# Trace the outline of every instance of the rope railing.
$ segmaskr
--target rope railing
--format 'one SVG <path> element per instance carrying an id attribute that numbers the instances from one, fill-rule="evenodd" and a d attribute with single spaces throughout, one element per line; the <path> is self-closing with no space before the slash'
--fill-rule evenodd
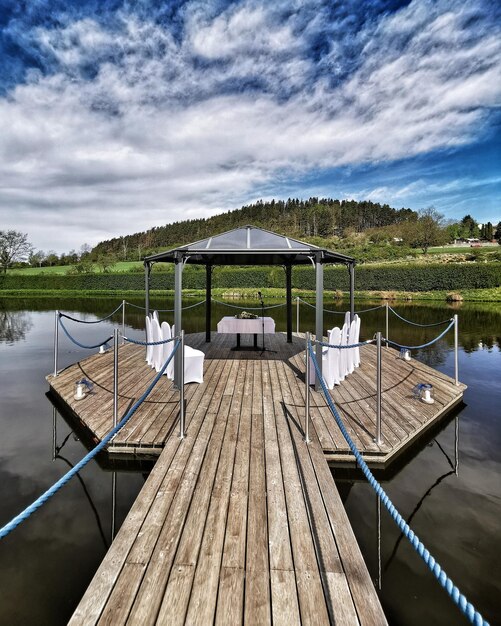
<path id="1" fill-rule="evenodd" d="M 59 324 L 70 341 L 79 347 L 85 349 L 94 349 L 107 344 L 107 343 L 113 339 L 113 335 L 111 335 L 107 338 L 99 343 L 93 345 L 89 345 L 83 344 L 75 339 L 69 332 L 64 325 L 61 318 L 62 316 L 59 312 L 59 316 L 58 320 Z"/>
<path id="2" fill-rule="evenodd" d="M 156 341 L 152 341 L 152 342 L 136 340 L 131 338 L 125 337 L 123 337 L 124 341 L 137 345 L 146 346 L 156 346 L 166 344 L 171 342 L 177 339 L 179 339 L 179 337 L 173 337 L 168 339 Z"/>
<path id="3" fill-rule="evenodd" d="M 124 305 L 123 301 L 115 310 L 105 317 L 97 320 L 84 320 L 73 317 L 66 313 L 59 311 L 59 316 L 64 317 L 70 320 L 78 323 L 87 324 L 95 324 L 100 323 L 109 319 L 119 311 Z"/>
<path id="4" fill-rule="evenodd" d="M 388 305 L 388 309 L 398 318 L 403 321 L 411 325 L 419 327 L 430 327 L 439 326 L 450 322 L 454 319 L 449 317 L 449 319 L 434 323 L 426 324 L 422 324 L 414 322 L 405 318 L 396 312 L 392 307 Z"/>
<path id="5" fill-rule="evenodd" d="M 67 483 L 70 479 L 81 471 L 118 433 L 126 424 L 146 399 L 162 376 L 180 345 L 181 341 L 178 339 L 171 353 L 160 370 L 145 391 L 131 408 L 127 412 L 120 422 L 78 463 L 31 504 L 9 522 L 0 529 L 0 539 L 5 537 L 27 519 L 35 512 Z"/>
<path id="6" fill-rule="evenodd" d="M 441 339 L 451 328 L 455 326 L 455 319 L 453 318 L 447 328 L 442 331 L 439 335 L 432 340 L 426 343 L 419 345 L 413 346 L 403 345 L 388 339 L 389 338 L 383 338 L 383 341 L 385 341 L 389 344 L 402 349 L 406 349 L 413 350 L 420 349 L 428 347 L 432 345 Z"/>
<path id="7" fill-rule="evenodd" d="M 202 304 L 206 303 L 206 299 L 205 299 L 201 301 L 181 308 L 184 310 L 190 309 L 201 305 Z M 146 311 L 146 307 L 134 304 L 130 302 L 126 301 L 126 304 L 133 307 L 134 308 Z M 175 311 L 175 309 L 153 309 L 160 313 L 171 313 Z"/>
<path id="8" fill-rule="evenodd" d="M 241 310 L 264 310 L 276 308 L 286 306 L 286 303 L 281 303 L 273 305 L 264 306 L 264 307 L 258 306 L 260 307 L 244 307 L 225 302 L 217 300 L 212 297 L 212 301 L 218 304 Z"/>
<path id="9" fill-rule="evenodd" d="M 377 305 L 379 306 L 372 307 L 367 309 L 355 311 L 355 314 L 360 314 L 386 307 L 383 305 Z M 326 313 L 341 315 L 345 315 L 345 311 L 336 311 L 328 309 L 321 309 Z M 297 300 L 310 307 L 316 309 L 315 305 L 310 303 L 299 297 L 297 297 Z"/>
<path id="10" fill-rule="evenodd" d="M 338 349 L 350 349 L 359 347 L 375 343 L 376 341 L 375 339 L 367 340 L 353 344 L 343 345 L 334 345 L 318 340 L 312 340 L 312 344 L 313 343 L 320 345 L 323 347 Z"/>
<path id="11" fill-rule="evenodd" d="M 350 448 L 361 470 L 380 500 L 384 505 L 401 531 L 431 571 L 442 587 L 446 590 L 450 597 L 472 624 L 476 626 L 489 626 L 489 624 L 461 592 L 415 534 L 393 504 L 384 490 L 373 475 L 346 429 L 329 392 L 314 355 L 311 340 L 308 344 L 308 350 L 316 372 L 324 397 L 335 420 Z"/>

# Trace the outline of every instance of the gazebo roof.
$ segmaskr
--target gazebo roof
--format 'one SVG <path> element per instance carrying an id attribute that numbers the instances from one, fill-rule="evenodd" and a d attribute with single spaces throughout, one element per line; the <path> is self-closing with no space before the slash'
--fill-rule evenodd
<path id="1" fill-rule="evenodd" d="M 172 262 L 189 257 L 189 264 L 238 265 L 262 265 L 289 264 L 293 265 L 310 264 L 312 259 L 320 256 L 320 263 L 331 263 L 354 264 L 354 258 L 335 252 L 254 226 L 249 225 L 238 228 L 189 244 L 167 251 L 156 254 L 145 258 L 145 263 L 160 262 Z"/>

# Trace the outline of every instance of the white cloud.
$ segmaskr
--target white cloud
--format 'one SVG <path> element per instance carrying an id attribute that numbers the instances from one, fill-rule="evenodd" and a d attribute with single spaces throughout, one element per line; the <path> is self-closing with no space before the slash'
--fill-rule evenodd
<path id="1" fill-rule="evenodd" d="M 58 65 L 54 75 L 36 74 L 0 101 L 0 214 L 2 226 L 28 230 L 36 246 L 62 250 L 175 220 L 237 206 L 255 197 L 255 190 L 289 174 L 296 176 L 316 169 L 398 159 L 469 142 L 489 123 L 491 112 L 501 101 L 501 39 L 494 25 L 487 28 L 484 20 L 468 21 L 473 9 L 453 2 L 417 2 L 370 25 L 357 37 L 366 42 L 356 68 L 346 82 L 332 83 L 330 74 L 318 73 L 318 63 L 307 51 L 312 30 L 324 27 L 322 13 L 314 14 L 301 24 L 301 9 L 279 24 L 271 6 L 255 3 L 234 4 L 222 14 L 210 18 L 199 5 L 187 14 L 182 37 L 176 37 L 164 27 L 121 12 L 112 26 L 98 25 L 90 17 L 62 28 L 37 29 L 33 36 Z M 331 41 L 328 66 L 344 63 L 335 41 Z"/>

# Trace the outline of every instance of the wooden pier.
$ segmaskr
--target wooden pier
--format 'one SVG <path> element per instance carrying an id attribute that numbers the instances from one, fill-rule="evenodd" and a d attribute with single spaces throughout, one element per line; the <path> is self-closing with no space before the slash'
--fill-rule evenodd
<path id="1" fill-rule="evenodd" d="M 187 344 L 205 351 L 204 383 L 186 385 L 186 438 L 178 439 L 179 394 L 165 376 L 110 447 L 110 453 L 159 454 L 158 461 L 73 616 L 71 624 L 317 624 L 387 624 L 384 615 L 331 474 L 327 459 L 352 463 L 348 449 L 321 395 L 311 391 L 311 444 L 305 444 L 304 337 L 295 336 L 291 345 L 282 333 L 266 337 L 273 352 L 232 352 L 233 336 L 214 336 L 212 344 L 205 344 L 205 334 L 188 335 Z M 396 351 L 385 348 L 383 362 L 383 445 L 375 445 L 375 357 L 373 345 L 362 348 L 362 365 L 332 392 L 350 433 L 370 463 L 385 463 L 394 450 L 399 452 L 462 397 L 464 386 L 455 387 L 453 380 L 417 362 L 396 361 Z M 98 440 L 112 428 L 112 357 L 110 353 L 91 357 L 48 379 L 51 387 Z M 120 348 L 120 416 L 138 398 L 155 375 L 144 361 L 144 350 L 127 344 Z M 436 403 L 428 406 L 412 398 L 411 389 L 418 382 L 433 383 Z M 79 402 L 73 399 L 75 381 L 83 376 L 94 382 L 94 393 Z"/>
<path id="2" fill-rule="evenodd" d="M 383 347 L 382 372 L 382 444 L 376 444 L 376 364 L 375 345 L 361 347 L 361 366 L 330 392 L 348 430 L 370 467 L 385 467 L 405 449 L 418 440 L 421 434 L 445 415 L 462 399 L 465 385 L 456 386 L 453 379 L 413 359 L 409 363 L 399 359 L 397 350 Z M 267 345 L 276 352 L 233 351 L 235 336 L 214 334 L 211 344 L 205 343 L 205 333 L 187 335 L 187 343 L 206 354 L 203 385 L 191 384 L 186 386 L 187 414 L 212 390 L 209 384 L 215 369 L 219 376 L 229 362 L 249 361 L 258 369 L 262 361 L 281 363 L 290 381 L 290 394 L 283 399 L 285 409 L 298 417 L 304 429 L 304 395 L 305 351 L 304 336 L 294 336 L 292 344 L 286 342 L 285 334 L 266 335 Z M 103 355 L 96 354 L 64 370 L 56 378 L 49 376 L 48 381 L 58 400 L 71 410 L 74 418 L 97 443 L 113 428 L 113 355 L 110 351 Z M 165 376 L 143 405 L 108 448 L 110 454 L 133 455 L 139 457 L 158 456 L 176 428 L 179 411 L 179 396 Z M 145 363 L 143 348 L 128 344 L 119 348 L 119 416 L 144 392 L 156 373 Z M 311 389 L 311 422 L 327 460 L 338 465 L 354 466 L 354 458 L 323 397 Z M 435 404 L 427 405 L 414 398 L 412 389 L 419 382 L 432 383 L 434 388 Z M 94 383 L 94 391 L 82 401 L 73 399 L 75 382 L 83 376 Z M 252 346 L 252 337 L 244 337 L 243 342 Z M 262 384 L 255 392 L 261 395 L 265 390 Z"/>

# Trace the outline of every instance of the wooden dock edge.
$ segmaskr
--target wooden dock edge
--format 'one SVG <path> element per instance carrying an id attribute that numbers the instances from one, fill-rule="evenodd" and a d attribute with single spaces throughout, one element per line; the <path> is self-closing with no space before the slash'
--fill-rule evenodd
<path id="1" fill-rule="evenodd" d="M 421 442 L 421 438 L 423 434 L 435 427 L 447 417 L 454 408 L 463 402 L 463 392 L 442 408 L 442 409 L 432 420 L 428 420 L 407 439 L 403 441 L 390 452 L 384 455 L 378 455 L 362 454 L 364 460 L 370 468 L 379 469 L 386 469 L 404 453 L 414 446 Z M 335 468 L 344 468 L 353 469 L 357 467 L 357 463 L 353 455 L 349 453 L 333 453 L 328 451 L 324 451 L 324 455 L 330 467 Z M 384 436 L 384 417 L 383 419 L 383 438 Z"/>

